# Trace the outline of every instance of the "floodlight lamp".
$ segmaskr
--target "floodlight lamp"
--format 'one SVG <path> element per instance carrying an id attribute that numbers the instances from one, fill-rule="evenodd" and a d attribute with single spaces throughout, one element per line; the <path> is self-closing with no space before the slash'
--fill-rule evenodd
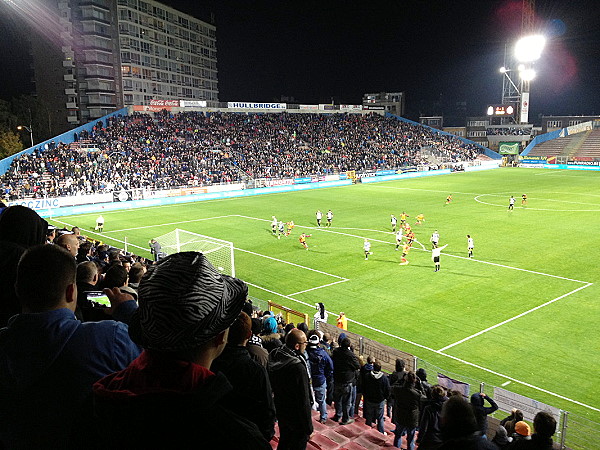
<path id="1" fill-rule="evenodd" d="M 531 62 L 539 59 L 543 50 L 546 41 L 544 36 L 540 35 L 533 35 L 524 37 L 518 40 L 515 46 L 515 56 L 518 62 Z"/>
<path id="2" fill-rule="evenodd" d="M 530 81 L 534 79 L 536 75 L 535 70 L 530 68 L 528 69 L 522 70 L 520 73 L 520 77 L 525 81 Z"/>
<path id="3" fill-rule="evenodd" d="M 504 73 L 503 74 L 509 71 L 508 70 L 507 68 L 503 66 L 504 67 L 502 67 L 499 69 L 500 73 Z"/>
<path id="4" fill-rule="evenodd" d="M 525 70 L 526 70 L 526 68 L 524 64 L 519 64 L 518 67 L 518 71 L 521 72 Z"/>

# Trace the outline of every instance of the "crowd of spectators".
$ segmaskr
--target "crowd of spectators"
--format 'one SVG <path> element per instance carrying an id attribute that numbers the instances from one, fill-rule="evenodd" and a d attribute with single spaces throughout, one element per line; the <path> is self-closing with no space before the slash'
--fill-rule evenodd
<path id="1" fill-rule="evenodd" d="M 309 330 L 305 323 L 285 323 L 281 315 L 257 310 L 248 299 L 246 282 L 219 273 L 200 252 L 180 252 L 155 262 L 83 238 L 76 226 L 70 230 L 56 230 L 33 211 L 22 206 L 11 206 L 0 212 L 0 260 L 8 260 L 17 270 L 0 272 L 6 292 L 1 301 L 0 348 L 0 448 L 125 448 L 188 447 L 192 441 L 205 448 L 270 449 L 277 420 L 279 431 L 278 449 L 305 448 L 314 430 L 314 421 L 351 424 L 360 414 L 361 395 L 365 422 L 385 435 L 384 411 L 394 424 L 394 443 L 398 448 L 404 435 L 409 449 L 491 449 L 555 449 L 552 439 L 557 423 L 551 415 L 542 411 L 535 416 L 533 433 L 518 409 L 502 421 L 492 441 L 486 438 L 488 415 L 499 409 L 494 400 L 479 392 L 472 395 L 469 403 L 461 393 L 428 383 L 426 370 L 407 371 L 403 359 L 398 359 L 394 373 L 384 374 L 376 358 L 357 356 L 351 339 L 342 332 L 336 342 L 319 330 Z M 99 290 L 108 298 L 109 306 L 94 300 Z M 328 418 L 327 405 L 335 408 L 335 415 Z"/>
<path id="2" fill-rule="evenodd" d="M 189 112 L 174 114 L 162 112 L 153 115 L 145 114 L 112 117 L 98 123 L 91 132 L 80 132 L 74 144 L 52 143 L 47 150 L 38 150 L 15 159 L 6 173 L 0 177 L 0 196 L 9 199 L 69 196 L 135 189 L 163 189 L 237 182 L 247 179 L 299 177 L 332 174 L 348 171 L 387 170 L 426 163 L 420 152 L 421 147 L 433 148 L 451 162 L 474 160 L 481 151 L 479 147 L 421 126 L 378 115 L 336 114 L 254 114 Z"/>

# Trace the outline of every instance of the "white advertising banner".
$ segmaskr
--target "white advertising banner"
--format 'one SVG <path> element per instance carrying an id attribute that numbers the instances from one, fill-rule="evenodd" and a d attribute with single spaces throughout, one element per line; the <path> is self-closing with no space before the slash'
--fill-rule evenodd
<path id="1" fill-rule="evenodd" d="M 578 133 L 586 131 L 590 131 L 593 129 L 593 125 L 592 121 L 588 121 L 567 127 L 567 134 L 569 135 Z"/>
<path id="2" fill-rule="evenodd" d="M 241 102 L 228 102 L 228 108 L 237 109 L 264 109 L 281 110 L 285 110 L 288 104 L 284 103 L 263 103 Z"/>
<path id="3" fill-rule="evenodd" d="M 340 105 L 339 110 L 342 111 L 361 111 L 363 110 L 363 106 L 361 105 Z"/>
<path id="4" fill-rule="evenodd" d="M 317 110 L 319 109 L 319 105 L 308 105 L 300 104 L 299 107 L 300 110 Z"/>
<path id="5" fill-rule="evenodd" d="M 551 406 L 501 388 L 495 387 L 493 398 L 498 405 L 500 410 L 508 412 L 515 408 L 521 410 L 523 413 L 525 421 L 532 421 L 537 413 L 541 411 L 545 411 L 551 414 L 559 424 L 560 418 L 560 409 Z"/>
<path id="6" fill-rule="evenodd" d="M 193 100 L 195 101 L 189 100 L 181 100 L 180 102 L 180 106 L 183 107 L 207 107 L 207 101 L 201 101 Z"/>
<path id="7" fill-rule="evenodd" d="M 528 123 L 529 103 L 529 92 L 523 92 L 521 95 L 521 100 L 520 121 L 522 123 Z"/>
<path id="8" fill-rule="evenodd" d="M 99 203 L 112 202 L 113 200 L 113 193 L 105 193 L 103 194 L 98 194 L 67 197 L 42 198 L 36 199 L 20 199 L 9 202 L 8 206 L 21 205 L 36 210 L 56 208 L 79 205 Z"/>

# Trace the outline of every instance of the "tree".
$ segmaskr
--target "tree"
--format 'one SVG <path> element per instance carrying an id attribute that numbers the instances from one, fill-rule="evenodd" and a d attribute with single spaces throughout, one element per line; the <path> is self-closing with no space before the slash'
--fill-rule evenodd
<path id="1" fill-rule="evenodd" d="M 19 152 L 23 149 L 23 145 L 18 134 L 17 134 L 12 131 L 8 130 L 9 131 L 0 131 L 0 159 L 3 159 L 14 154 Z"/>

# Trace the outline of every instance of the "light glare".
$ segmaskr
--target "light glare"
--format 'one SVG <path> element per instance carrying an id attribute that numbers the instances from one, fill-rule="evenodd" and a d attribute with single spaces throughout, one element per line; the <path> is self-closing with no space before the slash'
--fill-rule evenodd
<path id="1" fill-rule="evenodd" d="M 531 62 L 540 58 L 546 41 L 544 36 L 540 35 L 533 35 L 524 37 L 518 40 L 515 46 L 515 56 L 518 62 Z"/>

